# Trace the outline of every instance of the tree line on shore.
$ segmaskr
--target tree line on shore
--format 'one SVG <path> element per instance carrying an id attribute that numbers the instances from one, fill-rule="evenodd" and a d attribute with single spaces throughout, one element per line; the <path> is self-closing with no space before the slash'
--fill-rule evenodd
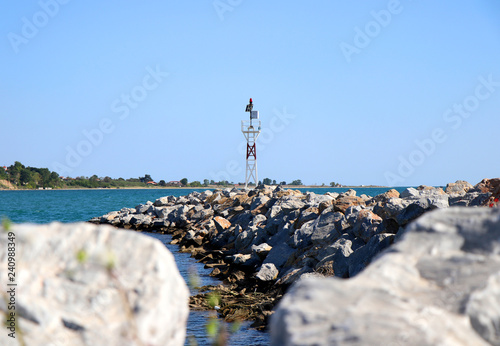
<path id="1" fill-rule="evenodd" d="M 13 165 L 0 167 L 0 189 L 10 187 L 4 182 L 6 181 L 16 188 L 21 189 L 53 189 L 76 188 L 126 188 L 151 186 L 152 187 L 190 187 L 194 188 L 213 187 L 225 187 L 237 185 L 232 182 L 225 181 L 215 182 L 214 180 L 204 179 L 203 182 L 197 181 L 189 182 L 187 178 L 183 178 L 178 181 L 173 181 L 167 182 L 163 179 L 156 183 L 148 173 L 143 177 L 126 179 L 122 178 L 114 179 L 108 176 L 104 177 L 99 177 L 96 175 L 89 177 L 80 176 L 75 178 L 67 177 L 61 177 L 57 172 L 51 171 L 47 168 L 27 167 L 17 160 Z M 257 184 L 274 185 L 285 185 L 302 186 L 303 184 L 300 179 L 293 180 L 289 185 L 284 181 L 278 182 L 269 178 L 265 178 Z M 336 187 L 341 186 L 340 184 L 333 182 L 329 186 Z M 252 186 L 256 184 L 248 184 Z"/>

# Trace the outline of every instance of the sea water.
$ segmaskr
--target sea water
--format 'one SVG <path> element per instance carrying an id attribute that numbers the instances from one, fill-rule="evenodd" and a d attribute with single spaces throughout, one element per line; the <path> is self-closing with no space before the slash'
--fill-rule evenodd
<path id="1" fill-rule="evenodd" d="M 16 223 L 32 223 L 43 224 L 56 221 L 65 223 L 72 222 L 87 221 L 96 216 L 100 216 L 112 211 L 119 210 L 124 207 L 134 207 L 139 204 L 154 201 L 158 198 L 169 195 L 176 196 L 186 195 L 194 191 L 204 191 L 205 189 L 83 189 L 81 190 L 28 190 L 0 191 L 0 219 L 5 217 Z M 219 282 L 208 275 L 210 270 L 205 268 L 188 254 L 178 252 L 177 246 L 169 244 L 171 236 L 151 233 L 145 233 L 158 239 L 173 253 L 180 272 L 187 282 L 189 271 L 194 270 L 199 274 L 201 285 L 218 284 Z M 257 331 L 251 328 L 249 322 L 244 322 L 237 333 L 231 335 L 228 344 L 233 345 L 269 345 L 269 333 Z M 196 338 L 198 345 L 207 345 L 211 344 L 205 328 L 209 316 L 209 312 L 197 311 L 191 311 L 189 317 L 187 328 L 187 336 L 192 335 Z M 347 188 L 298 188 L 303 192 L 309 191 L 318 194 L 329 192 L 341 193 L 347 191 Z M 365 194 L 371 196 L 375 196 L 388 190 L 390 188 L 356 188 L 357 195 Z M 397 191 L 403 191 L 406 187 L 397 187 Z M 190 345 L 187 337 L 185 345 Z"/>

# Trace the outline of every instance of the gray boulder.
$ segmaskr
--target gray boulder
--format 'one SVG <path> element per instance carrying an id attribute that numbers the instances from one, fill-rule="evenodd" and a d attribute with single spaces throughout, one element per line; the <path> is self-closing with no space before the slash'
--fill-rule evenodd
<path id="1" fill-rule="evenodd" d="M 17 338 L 22 334 L 25 345 L 183 345 L 188 314 L 189 291 L 176 266 L 173 256 L 161 242 L 153 238 L 130 231 L 118 230 L 106 225 L 94 225 L 87 223 L 63 224 L 53 223 L 46 225 L 15 225 L 12 229 L 16 244 L 16 298 Z M 7 279 L 7 246 L 9 233 L 2 231 L 0 235 L 0 276 Z M 0 344 L 9 345 L 13 340 L 8 336 L 6 326 L 0 335 Z M 0 299 L 0 310 L 4 313 L 8 312 L 5 299 Z"/>
<path id="2" fill-rule="evenodd" d="M 256 209 L 256 208 L 266 204 L 270 199 L 270 198 L 264 195 L 263 195 L 255 198 L 251 204 L 250 209 L 252 210 Z"/>
<path id="3" fill-rule="evenodd" d="M 378 225 L 382 223 L 383 219 L 368 209 L 364 209 L 357 213 L 356 220 L 354 224 L 353 228 L 350 232 L 356 237 L 358 237 L 364 241 L 368 242 L 372 236 L 378 232 Z"/>
<path id="4" fill-rule="evenodd" d="M 282 210 L 286 212 L 290 212 L 299 209 L 303 208 L 307 205 L 305 203 L 295 196 L 284 196 L 279 203 L 279 206 L 280 204 Z"/>
<path id="5" fill-rule="evenodd" d="M 352 197 L 356 196 L 356 191 L 354 189 L 350 189 L 347 191 L 339 194 L 341 195 L 337 196 L 340 198 L 345 197 Z"/>
<path id="6" fill-rule="evenodd" d="M 337 199 L 335 198 L 339 197 L 340 194 L 335 192 L 329 192 L 325 193 L 325 195 L 331 197 L 333 199 Z"/>
<path id="7" fill-rule="evenodd" d="M 466 308 L 466 312 L 474 329 L 486 340 L 495 345 L 500 345 L 500 277 L 500 272 L 490 276 L 484 288 L 474 291 L 469 298 Z"/>
<path id="8" fill-rule="evenodd" d="M 450 183 L 446 185 L 445 191 L 447 194 L 454 195 L 462 195 L 466 193 L 471 189 L 473 189 L 472 185 L 466 181 L 459 180 L 454 183 Z"/>
<path id="9" fill-rule="evenodd" d="M 136 211 L 137 214 L 141 214 L 146 213 L 153 204 L 153 203 L 149 201 L 145 204 L 140 204 L 135 207 Z"/>
<path id="10" fill-rule="evenodd" d="M 259 280 L 266 281 L 271 281 L 276 279 L 278 275 L 279 271 L 273 263 L 266 263 L 261 266 L 261 267 L 256 276 Z"/>
<path id="11" fill-rule="evenodd" d="M 253 241 L 256 234 L 256 231 L 254 231 L 249 229 L 244 231 L 243 231 L 237 235 L 235 242 L 235 250 L 239 252 L 250 253 L 251 251 L 249 247 L 252 245 L 252 241 Z"/>
<path id="12" fill-rule="evenodd" d="M 176 197 L 174 196 L 167 196 L 159 198 L 153 203 L 154 205 L 155 206 L 169 206 L 174 204 L 176 200 Z"/>
<path id="13" fill-rule="evenodd" d="M 467 194 L 461 195 L 451 195 L 449 198 L 449 206 L 479 206 L 483 205 L 488 200 L 492 193 L 470 192 L 465 193 Z"/>
<path id="14" fill-rule="evenodd" d="M 270 263 L 274 264 L 277 269 L 280 270 L 294 253 L 297 251 L 286 243 L 286 239 L 288 237 L 286 230 L 274 236 L 270 243 L 273 243 L 272 248 L 269 252 L 264 261 L 264 263 Z"/>
<path id="15" fill-rule="evenodd" d="M 289 241 L 290 245 L 296 248 L 303 248 L 312 244 L 317 245 L 325 245 L 333 242 L 340 237 L 347 225 L 344 214 L 340 212 L 334 212 L 332 206 L 326 210 L 317 218 L 304 223 L 301 228 L 296 230 L 293 237 Z"/>
<path id="16" fill-rule="evenodd" d="M 262 243 L 258 245 L 252 245 L 251 250 L 252 250 L 252 254 L 256 256 L 262 260 L 264 260 L 268 254 L 272 249 L 272 248 L 273 247 L 266 243 Z"/>
<path id="17" fill-rule="evenodd" d="M 320 204 L 324 202 L 331 205 L 334 198 L 328 195 L 318 195 L 314 193 L 310 192 L 307 192 L 305 200 L 309 206 L 310 207 L 319 207 Z"/>
<path id="18" fill-rule="evenodd" d="M 206 190 L 202 192 L 199 197 L 202 201 L 205 201 L 208 197 L 212 196 L 213 192 L 210 190 Z"/>
<path id="19" fill-rule="evenodd" d="M 153 220 L 151 216 L 143 214 L 133 214 L 129 221 L 129 224 L 137 227 L 140 226 L 147 226 L 151 225 L 152 221 Z"/>
<path id="20" fill-rule="evenodd" d="M 334 278 L 324 279 L 313 278 L 301 280 L 284 296 L 271 319 L 271 345 L 332 345 L 336 344 L 379 345 L 395 344 L 414 345 L 498 345 L 500 332 L 500 289 L 499 285 L 500 261 L 500 208 L 462 208 L 454 207 L 428 212 L 409 225 L 400 240 L 355 277 L 347 280 Z M 350 259 L 363 248 L 349 255 Z"/>
<path id="21" fill-rule="evenodd" d="M 379 234 L 374 236 L 369 240 L 367 244 L 359 248 L 352 254 L 349 257 L 348 263 L 349 267 L 349 277 L 352 277 L 356 275 L 366 268 L 376 256 L 393 243 L 395 236 L 391 234 Z"/>
<path id="22" fill-rule="evenodd" d="M 319 212 L 318 208 L 312 207 L 309 208 L 304 210 L 303 210 L 296 221 L 295 228 L 300 229 L 304 223 L 314 220 L 318 217 Z"/>
<path id="23" fill-rule="evenodd" d="M 343 227 L 345 220 L 345 216 L 341 213 L 332 211 L 328 212 L 324 211 L 317 219 L 313 221 L 313 230 L 311 236 L 311 242 L 314 244 L 320 244 L 331 243 L 340 237 L 343 232 Z"/>
<path id="24" fill-rule="evenodd" d="M 191 218 L 195 220 L 205 220 L 213 216 L 214 214 L 214 212 L 212 208 L 204 208 L 200 210 L 196 210 L 194 214 L 193 214 Z"/>
<path id="25" fill-rule="evenodd" d="M 110 224 L 114 222 L 114 220 L 118 219 L 119 221 L 120 212 L 114 211 L 113 211 L 104 215 L 99 218 L 96 218 L 96 220 L 99 219 L 99 222 L 104 223 L 110 223 Z"/>
<path id="26" fill-rule="evenodd" d="M 324 267 L 325 265 L 330 263 L 333 274 L 338 277 L 345 278 L 349 277 L 349 256 L 360 247 L 365 245 L 363 241 L 357 239 L 346 233 L 334 243 L 328 246 L 321 251 L 317 258 L 318 262 L 315 268 L 317 271 Z"/>
<path id="27" fill-rule="evenodd" d="M 410 187 L 400 193 L 400 197 L 403 198 L 416 198 L 432 196 L 439 195 L 444 195 L 445 193 L 442 189 L 442 188 L 431 187 L 422 185 L 415 189 L 415 188 Z"/>

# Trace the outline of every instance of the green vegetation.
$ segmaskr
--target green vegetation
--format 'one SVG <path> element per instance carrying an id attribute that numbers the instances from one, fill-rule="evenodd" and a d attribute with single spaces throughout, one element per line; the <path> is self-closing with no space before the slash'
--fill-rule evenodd
<path id="1" fill-rule="evenodd" d="M 27 167 L 20 162 L 16 161 L 12 166 L 5 167 L 0 166 L 0 189 L 4 188 L 29 189 L 56 189 L 79 188 L 128 188 L 161 187 L 189 187 L 193 188 L 212 187 L 226 187 L 234 184 L 227 181 L 216 182 L 213 180 L 204 179 L 203 183 L 196 181 L 189 183 L 187 178 L 184 178 L 179 181 L 170 181 L 160 180 L 157 184 L 149 174 L 146 174 L 142 177 L 125 179 L 123 178 L 114 179 L 108 176 L 104 177 L 99 177 L 96 175 L 89 177 L 80 176 L 75 178 L 69 177 L 62 177 L 56 172 L 52 172 L 47 168 L 43 168 Z"/>
<path id="2" fill-rule="evenodd" d="M 59 188 L 63 187 L 63 183 L 59 176 L 56 172 L 52 172 L 46 168 L 42 168 L 26 167 L 17 160 L 13 165 L 9 166 L 6 171 L 3 167 L 0 167 L 0 178 L 9 181 L 14 187 L 32 189 L 37 188 Z"/>
<path id="3" fill-rule="evenodd" d="M 214 180 L 203 179 L 203 183 L 199 181 L 195 181 L 189 182 L 187 178 L 183 178 L 179 181 L 170 181 L 160 180 L 157 184 L 149 174 L 145 174 L 144 177 L 132 178 L 126 179 L 122 178 L 114 179 L 108 176 L 104 177 L 99 177 L 96 175 L 89 177 L 80 176 L 75 178 L 69 177 L 60 177 L 57 172 L 53 172 L 46 168 L 27 167 L 17 161 L 12 165 L 5 168 L 0 165 L 0 189 L 16 188 L 17 189 L 56 189 L 79 188 L 133 188 L 156 187 L 175 187 L 206 188 L 222 188 L 235 186 L 234 182 L 224 181 L 215 182 Z M 286 181 L 278 182 L 269 178 L 265 178 L 258 184 L 273 185 L 287 185 Z M 302 180 L 298 179 L 293 181 L 288 185 L 295 186 L 303 186 Z M 331 182 L 329 186 L 336 187 L 341 187 L 339 183 Z M 248 183 L 250 187 L 255 186 L 255 183 Z M 320 186 L 326 186 L 324 183 Z"/>

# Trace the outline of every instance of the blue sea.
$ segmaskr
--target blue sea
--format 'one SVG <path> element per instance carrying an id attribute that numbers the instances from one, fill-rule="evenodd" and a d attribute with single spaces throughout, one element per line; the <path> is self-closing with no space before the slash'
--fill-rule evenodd
<path id="1" fill-rule="evenodd" d="M 56 221 L 66 223 L 70 222 L 87 221 L 96 216 L 100 216 L 112 211 L 119 210 L 124 207 L 134 207 L 139 204 L 149 201 L 153 202 L 158 198 L 170 195 L 177 196 L 186 195 L 193 191 L 202 191 L 206 189 L 88 189 L 84 190 L 28 190 L 0 191 L 0 218 L 7 218 L 16 223 L 31 223 L 42 224 Z M 198 272 L 202 285 L 218 284 L 218 281 L 208 276 L 210 270 L 206 269 L 187 254 L 179 253 L 177 247 L 169 244 L 171 236 L 150 233 L 149 235 L 158 239 L 174 254 L 179 269 L 186 281 L 188 272 L 194 270 Z M 256 331 L 250 327 L 250 323 L 245 322 L 237 333 L 231 335 L 228 344 L 233 345 L 269 345 L 269 337 L 268 333 Z M 208 317 L 208 312 L 194 311 L 190 313 L 187 329 L 187 336 L 193 335 L 199 345 L 210 345 L 211 341 L 206 333 L 205 327 Z M 375 196 L 388 190 L 391 188 L 356 188 L 357 195 L 365 194 L 371 196 Z M 327 192 L 345 192 L 349 188 L 304 188 L 299 190 L 323 194 Z M 397 187 L 397 191 L 402 191 L 407 187 Z M 186 345 L 190 345 L 189 339 L 186 337 Z"/>

